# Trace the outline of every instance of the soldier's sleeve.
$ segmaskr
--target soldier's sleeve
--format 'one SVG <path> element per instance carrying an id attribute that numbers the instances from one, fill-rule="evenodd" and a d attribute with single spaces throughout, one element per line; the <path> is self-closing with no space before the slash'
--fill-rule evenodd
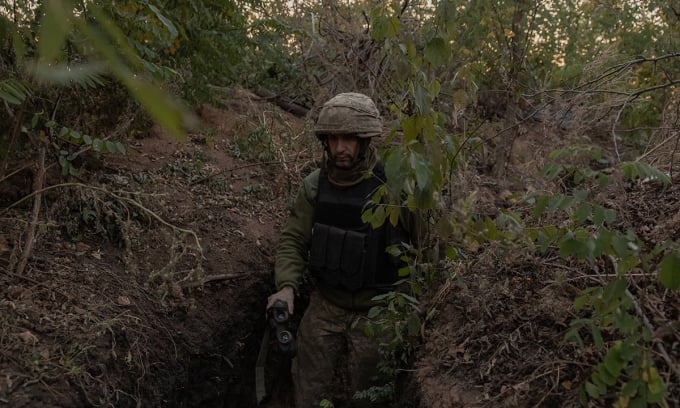
<path id="1" fill-rule="evenodd" d="M 275 267 L 275 283 L 278 290 L 286 286 L 292 287 L 296 292 L 306 270 L 309 246 L 312 230 L 313 215 L 318 185 L 319 170 L 316 170 L 305 178 L 302 185 L 290 210 L 289 216 L 281 232 L 277 248 Z"/>

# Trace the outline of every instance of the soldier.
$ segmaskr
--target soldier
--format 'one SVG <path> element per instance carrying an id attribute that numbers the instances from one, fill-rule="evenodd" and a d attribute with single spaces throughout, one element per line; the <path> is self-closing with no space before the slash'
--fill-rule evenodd
<path id="1" fill-rule="evenodd" d="M 276 292 L 268 298 L 267 310 L 279 299 L 287 303 L 290 315 L 294 313 L 294 298 L 305 272 L 309 272 L 313 286 L 308 307 L 300 322 L 297 334 L 297 354 L 292 364 L 296 406 L 302 408 L 316 407 L 323 398 L 332 399 L 330 387 L 341 360 L 348 363 L 351 393 L 369 388 L 378 372 L 376 367 L 379 361 L 378 340 L 364 336 L 362 324 L 352 325 L 357 319 L 365 316 L 368 309 L 376 304 L 372 297 L 393 289 L 399 277 L 398 270 L 404 263 L 386 251 L 387 246 L 402 243 L 415 243 L 411 233 L 414 217 L 408 212 L 395 227 L 388 222 L 376 229 L 363 222 L 361 216 L 374 191 L 386 182 L 382 163 L 378 161 L 371 139 L 382 134 L 382 119 L 372 99 L 360 93 L 340 93 L 323 105 L 313 131 L 324 147 L 323 165 L 305 178 L 280 237 L 277 249 L 275 272 Z"/>

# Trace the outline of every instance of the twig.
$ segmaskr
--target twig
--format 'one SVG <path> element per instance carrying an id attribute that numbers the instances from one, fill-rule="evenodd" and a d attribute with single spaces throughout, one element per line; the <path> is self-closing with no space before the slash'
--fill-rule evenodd
<path id="1" fill-rule="evenodd" d="M 672 135 L 667 138 L 653 147 L 653 148 L 649 150 L 637 158 L 636 161 L 638 161 L 642 160 L 646 157 L 654 152 L 669 141 L 675 138 L 676 139 L 680 138 L 680 135 Z"/>
<path id="2" fill-rule="evenodd" d="M 36 195 L 51 190 L 67 187 L 79 187 L 93 190 L 101 192 L 121 201 L 128 203 L 136 207 L 152 217 L 162 224 L 178 232 L 190 235 L 194 238 L 196 246 L 202 256 L 203 251 L 196 233 L 192 230 L 178 227 L 166 221 L 157 214 L 134 200 L 126 197 L 121 196 L 105 189 L 81 183 L 64 183 L 62 184 L 53 185 L 34 192 L 26 196 L 0 211 L 0 215 L 4 214 L 12 208 L 18 205 Z"/>
<path id="3" fill-rule="evenodd" d="M 533 372 L 531 377 L 525 380 L 513 385 L 508 386 L 507 388 L 496 395 L 489 398 L 493 401 L 498 399 L 510 391 L 515 390 L 522 385 L 529 384 L 534 381 L 547 375 L 551 374 L 556 371 L 559 373 L 559 366 L 555 369 L 549 370 L 537 375 L 533 375 L 538 369 Z"/>
<path id="4" fill-rule="evenodd" d="M 53 291 L 62 296 L 69 301 L 73 299 L 67 294 L 60 290 L 53 287 L 48 286 L 46 283 L 37 281 L 26 276 L 20 275 L 6 270 L 5 274 L 11 276 L 24 280 L 28 282 L 45 288 Z"/>
<path id="5" fill-rule="evenodd" d="M 618 111 L 615 119 L 612 124 L 612 136 L 614 145 L 614 149 L 618 160 L 621 160 L 618 147 L 617 138 L 616 126 L 619 122 L 622 115 L 629 103 L 633 101 L 639 97 L 643 94 L 660 89 L 671 87 L 677 84 L 680 84 L 680 80 L 675 81 L 669 81 L 663 84 L 658 85 L 639 90 L 635 92 L 629 93 L 627 98 L 622 105 Z M 680 54 L 675 55 L 680 57 Z"/>
<path id="6" fill-rule="evenodd" d="M 674 158 L 679 146 L 680 142 L 680 136 L 676 141 L 675 145 L 671 153 L 671 162 L 669 171 L 669 175 L 672 181 L 673 178 L 674 168 Z"/>
<path id="7" fill-rule="evenodd" d="M 25 99 L 22 104 L 18 114 L 16 116 L 15 124 L 12 130 L 11 138 L 1 164 L 0 167 L 0 180 L 4 180 L 4 175 L 8 161 L 14 145 L 17 139 L 20 132 L 24 114 L 26 109 L 28 99 Z"/>
<path id="8" fill-rule="evenodd" d="M 250 167 L 277 164 L 285 165 L 286 161 L 280 161 L 282 160 L 278 161 L 262 162 L 252 163 L 227 169 L 224 169 L 211 174 L 197 180 L 195 180 L 189 183 L 190 187 L 192 185 L 203 183 L 209 179 L 224 173 L 230 172 Z"/>
<path id="9" fill-rule="evenodd" d="M 39 159 L 37 173 L 34 183 L 34 188 L 35 194 L 31 221 L 27 229 L 25 245 L 19 262 L 17 266 L 16 273 L 22 275 L 32 251 L 35 241 L 35 234 L 38 218 L 40 212 L 43 186 L 45 177 L 45 159 L 46 149 L 45 144 L 41 141 L 39 141 Z"/>
<path id="10" fill-rule="evenodd" d="M 30 167 L 30 164 L 26 164 L 22 166 L 21 166 L 15 170 L 14 170 L 10 173 L 4 176 L 0 177 L 0 183 L 3 182 L 11 177 L 16 174 L 24 170 L 29 167 Z"/>
<path id="11" fill-rule="evenodd" d="M 647 317 L 636 298 L 629 289 L 625 288 L 625 293 L 633 303 L 635 309 L 637 314 L 643 321 L 648 330 L 652 333 L 656 331 Z M 657 342 L 656 345 L 659 352 L 666 363 L 669 367 L 675 374 L 678 379 L 680 379 L 680 369 L 674 365 L 663 344 Z M 608 256 L 613 264 L 616 265 L 616 261 L 612 256 Z"/>
<path id="12" fill-rule="evenodd" d="M 196 282 L 188 282 L 181 285 L 183 288 L 187 288 L 201 286 L 207 283 L 214 281 L 228 280 L 237 278 L 245 276 L 242 274 L 222 274 L 218 275 L 211 275 L 206 277 L 200 281 Z"/>
<path id="13" fill-rule="evenodd" d="M 635 308 L 636 312 L 642 319 L 645 325 L 650 332 L 654 334 L 655 330 L 645 313 L 643 311 L 634 295 L 626 288 L 625 293 L 631 300 Z M 674 365 L 671 359 L 664 346 L 659 342 L 657 342 L 656 345 L 659 352 L 664 360 L 671 370 L 675 373 L 676 377 L 680 380 L 680 369 Z"/>

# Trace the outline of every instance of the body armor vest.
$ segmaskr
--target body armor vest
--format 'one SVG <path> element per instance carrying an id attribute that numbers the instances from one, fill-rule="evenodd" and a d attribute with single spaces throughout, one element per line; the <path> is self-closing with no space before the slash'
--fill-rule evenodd
<path id="1" fill-rule="evenodd" d="M 379 163 L 374 167 L 372 176 L 350 187 L 338 187 L 330 183 L 324 169 L 320 172 L 316 206 L 313 219 L 312 239 L 310 247 L 309 268 L 313 275 L 330 287 L 352 291 L 369 288 L 384 288 L 396 282 L 399 277 L 398 270 L 407 264 L 385 251 L 388 246 L 408 241 L 407 235 L 398 224 L 395 228 L 387 220 L 376 230 L 368 223 L 362 222 L 362 213 L 366 209 L 372 195 L 384 182 L 385 177 L 383 166 Z"/>

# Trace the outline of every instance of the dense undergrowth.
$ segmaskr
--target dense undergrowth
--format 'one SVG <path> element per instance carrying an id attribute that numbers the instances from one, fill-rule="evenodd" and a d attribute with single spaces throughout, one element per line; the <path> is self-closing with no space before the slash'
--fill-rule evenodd
<path id="1" fill-rule="evenodd" d="M 2 217 L 21 219 L 5 232 L 7 278 L 31 282 L 36 238 L 56 224 L 76 246 L 91 230 L 125 252 L 123 268 L 138 271 L 135 232 L 161 224 L 165 232 L 156 251 L 169 253 L 167 263 L 150 267 L 138 284 L 164 299 L 181 287 L 197 285 L 205 278 L 205 251 L 198 231 L 167 221 L 175 213 L 152 208 L 156 201 L 132 190 L 106 188 L 84 174 L 102 169 L 102 159 L 125 156 L 159 124 L 184 143 L 199 143 L 255 166 L 284 168 L 284 185 L 251 184 L 219 205 L 236 211 L 272 196 L 285 201 L 302 173 L 313 166 L 311 143 L 279 113 L 268 108 L 250 115 L 251 126 L 238 129 L 204 129 L 197 120 L 206 101 L 228 110 L 239 95 L 233 85 L 240 82 L 288 109 L 310 111 L 339 90 L 363 91 L 376 99 L 386 120 L 386 135 L 380 150 L 389 183 L 373 197 L 384 205 L 365 217 L 377 224 L 393 220 L 404 206 L 428 216 L 429 234 L 410 269 L 412 294 L 391 294 L 388 308 L 371 312 L 376 325 L 400 333 L 386 348 L 385 372 L 394 380 L 414 359 L 425 406 L 458 399 L 465 405 L 575 403 L 610 406 L 675 405 L 678 380 L 677 296 L 680 285 L 680 246 L 677 235 L 678 199 L 675 188 L 680 97 L 677 11 L 672 6 L 628 1 L 617 5 L 526 2 L 363 2 L 330 5 L 313 2 L 150 1 L 80 2 L 49 0 L 36 5 L 28 1 L 0 2 L 0 89 Z M 230 193 L 230 184 L 197 151 L 180 154 L 157 174 L 109 169 L 116 186 L 154 184 L 165 178 L 179 178 L 189 186 L 208 184 L 218 195 Z M 20 361 L 31 381 L 58 377 L 62 372 Z M 59 358 L 59 368 L 87 350 L 77 344 Z M 77 373 L 65 370 L 75 378 L 106 381 L 101 372 Z M 52 289 L 48 296 L 74 301 L 73 296 Z M 395 392 L 392 381 L 373 393 Z M 127 385 L 115 388 L 144 400 Z M 65 200 L 64 190 L 75 189 L 77 198 Z M 138 327 L 123 312 L 125 327 Z M 438 400 L 446 388 L 458 393 Z M 138 340 L 151 335 L 140 326 Z M 102 404 L 115 397 L 104 390 Z M 183 208 L 205 204 L 189 200 Z M 7 290 L 9 303 L 19 298 Z M 173 205 L 161 198 L 161 209 Z"/>

